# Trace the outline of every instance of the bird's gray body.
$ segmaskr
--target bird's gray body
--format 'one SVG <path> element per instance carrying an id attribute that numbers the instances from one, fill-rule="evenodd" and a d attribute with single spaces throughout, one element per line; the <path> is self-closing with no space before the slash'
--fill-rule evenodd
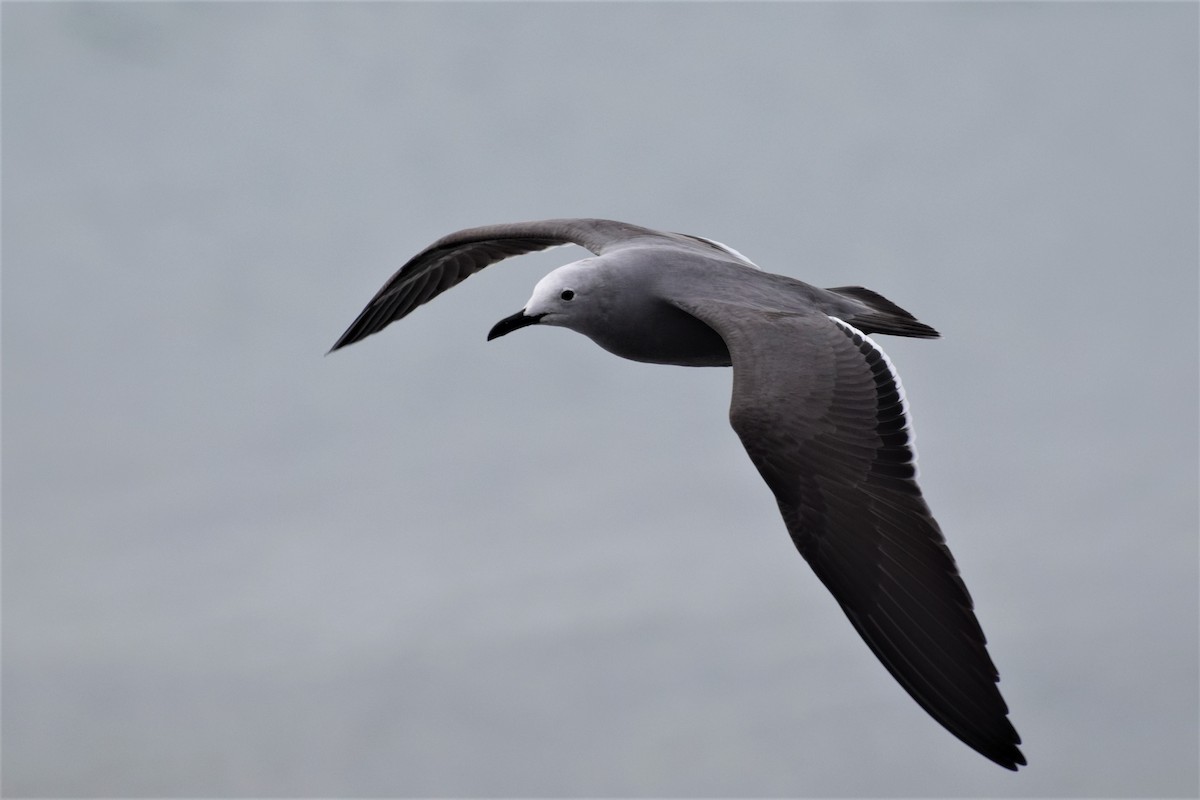
<path id="1" fill-rule="evenodd" d="M 679 308 L 675 301 L 701 302 L 727 300 L 773 312 L 812 313 L 848 317 L 865 310 L 862 303 L 784 276 L 767 273 L 716 251 L 668 250 L 653 246 L 633 246 L 577 263 L 598 273 L 597 301 L 606 307 L 602 325 L 573 328 L 613 354 L 635 361 L 686 366 L 731 366 L 729 349 L 719 334 L 695 315 Z"/>
<path id="2" fill-rule="evenodd" d="M 470 229 L 446 236 L 414 257 L 386 283 L 333 348 L 341 347 L 376 332 L 483 267 L 514 255 L 573 242 L 595 255 L 557 269 L 539 282 L 526 308 L 494 325 L 490 339 L 533 324 L 564 326 L 585 335 L 611 353 L 637 361 L 688 366 L 733 366 L 734 378 L 729 420 L 774 496 L 794 543 L 884 666 L 927 712 L 968 745 L 1008 769 L 1026 763 L 1020 750 L 972 602 L 940 530 L 916 484 L 916 460 L 908 411 L 899 377 L 889 359 L 866 334 L 879 333 L 931 338 L 939 334 L 884 298 L 859 286 L 824 289 L 762 270 L 728 247 L 699 237 L 657 231 L 610 220 L 562 219 Z"/>

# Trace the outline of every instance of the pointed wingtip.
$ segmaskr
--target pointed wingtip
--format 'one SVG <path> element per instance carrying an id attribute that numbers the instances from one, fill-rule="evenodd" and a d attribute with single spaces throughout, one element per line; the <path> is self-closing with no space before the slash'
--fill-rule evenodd
<path id="1" fill-rule="evenodd" d="M 1011 748 L 1006 748 L 1004 752 L 996 754 L 985 754 L 988 758 L 1002 767 L 1011 771 L 1016 772 L 1022 767 L 1026 766 L 1027 762 L 1025 756 L 1016 745 L 1012 745 Z"/>
<path id="2" fill-rule="evenodd" d="M 365 337 L 362 335 L 355 335 L 355 330 L 357 326 L 357 319 L 356 323 L 349 328 L 339 337 L 325 354 L 327 356 L 338 350 L 356 342 Z"/>
<path id="3" fill-rule="evenodd" d="M 1017 772 L 1021 768 L 1027 766 L 1027 760 L 1019 746 L 1022 742 L 1021 738 L 1006 716 L 1004 722 L 1010 736 L 989 743 L 968 741 L 957 732 L 951 731 L 970 747 L 994 763 L 1010 771 Z"/>
<path id="4" fill-rule="evenodd" d="M 349 344 L 346 340 L 346 335 L 342 335 L 324 355 L 327 356 Z"/>

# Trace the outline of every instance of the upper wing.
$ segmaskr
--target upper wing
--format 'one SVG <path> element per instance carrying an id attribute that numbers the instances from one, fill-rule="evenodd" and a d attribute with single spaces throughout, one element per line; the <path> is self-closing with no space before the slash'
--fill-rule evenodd
<path id="1" fill-rule="evenodd" d="M 715 329 L 729 346 L 735 376 L 730 421 L 760 473 L 774 493 L 794 543 L 876 656 L 918 703 L 953 734 L 985 756 L 1010 770 L 1026 763 L 997 684 L 999 678 L 968 593 L 941 532 L 915 482 L 915 458 L 903 389 L 889 360 L 871 340 L 847 323 L 820 313 L 781 313 L 729 302 L 691 301 L 674 303 Z"/>
<path id="2" fill-rule="evenodd" d="M 405 316 L 417 307 L 487 266 L 507 258 L 560 245 L 577 244 L 598 255 L 633 238 L 663 235 L 655 231 L 616 221 L 595 219 L 554 219 L 531 222 L 505 224 L 471 228 L 447 235 L 414 256 L 388 280 L 328 352 L 334 351 L 381 330 L 389 324 Z"/>

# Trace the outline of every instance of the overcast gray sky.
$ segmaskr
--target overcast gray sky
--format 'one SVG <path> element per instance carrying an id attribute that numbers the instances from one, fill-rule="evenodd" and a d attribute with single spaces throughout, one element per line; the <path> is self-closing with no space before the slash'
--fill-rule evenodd
<path id="1" fill-rule="evenodd" d="M 3 4 L 3 791 L 7 796 L 794 795 L 1046 796 L 1197 795 L 1198 787 L 1197 304 L 1197 4 Z M 792 547 L 772 500 L 726 422 L 730 372 L 622 362 L 568 331 L 532 329 L 486 344 L 488 327 L 521 307 L 541 274 L 579 256 L 563 249 L 490 268 L 382 334 L 326 359 L 323 354 L 395 267 L 437 237 L 465 226 L 553 216 L 603 216 L 720 239 L 768 269 L 824 286 L 865 284 L 942 330 L 942 341 L 880 339 L 904 377 L 918 430 L 923 486 L 972 590 L 1030 766 L 1014 775 L 974 754 L 924 715 L 877 663 Z"/>

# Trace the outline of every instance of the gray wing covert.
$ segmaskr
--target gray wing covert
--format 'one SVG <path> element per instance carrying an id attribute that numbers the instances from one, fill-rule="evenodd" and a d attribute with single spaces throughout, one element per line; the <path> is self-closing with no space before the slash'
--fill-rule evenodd
<path id="1" fill-rule="evenodd" d="M 915 459 L 902 388 L 891 364 L 875 344 L 851 326 L 820 313 L 782 313 L 724 301 L 692 301 L 674 303 L 718 331 L 730 350 L 734 373 L 730 420 L 757 469 L 774 493 L 793 542 L 875 655 L 916 701 L 945 728 L 986 757 L 1012 770 L 1026 763 L 997 685 L 998 673 L 986 650 L 986 640 L 953 557 L 915 481 Z"/>
<path id="2" fill-rule="evenodd" d="M 387 281 L 333 346 L 330 352 L 354 343 L 377 332 L 485 267 L 510 257 L 561 245 L 576 244 L 598 255 L 632 238 L 659 235 L 654 231 L 625 223 L 598 219 L 553 219 L 530 222 L 505 224 L 466 229 L 445 236 L 413 257 Z"/>

